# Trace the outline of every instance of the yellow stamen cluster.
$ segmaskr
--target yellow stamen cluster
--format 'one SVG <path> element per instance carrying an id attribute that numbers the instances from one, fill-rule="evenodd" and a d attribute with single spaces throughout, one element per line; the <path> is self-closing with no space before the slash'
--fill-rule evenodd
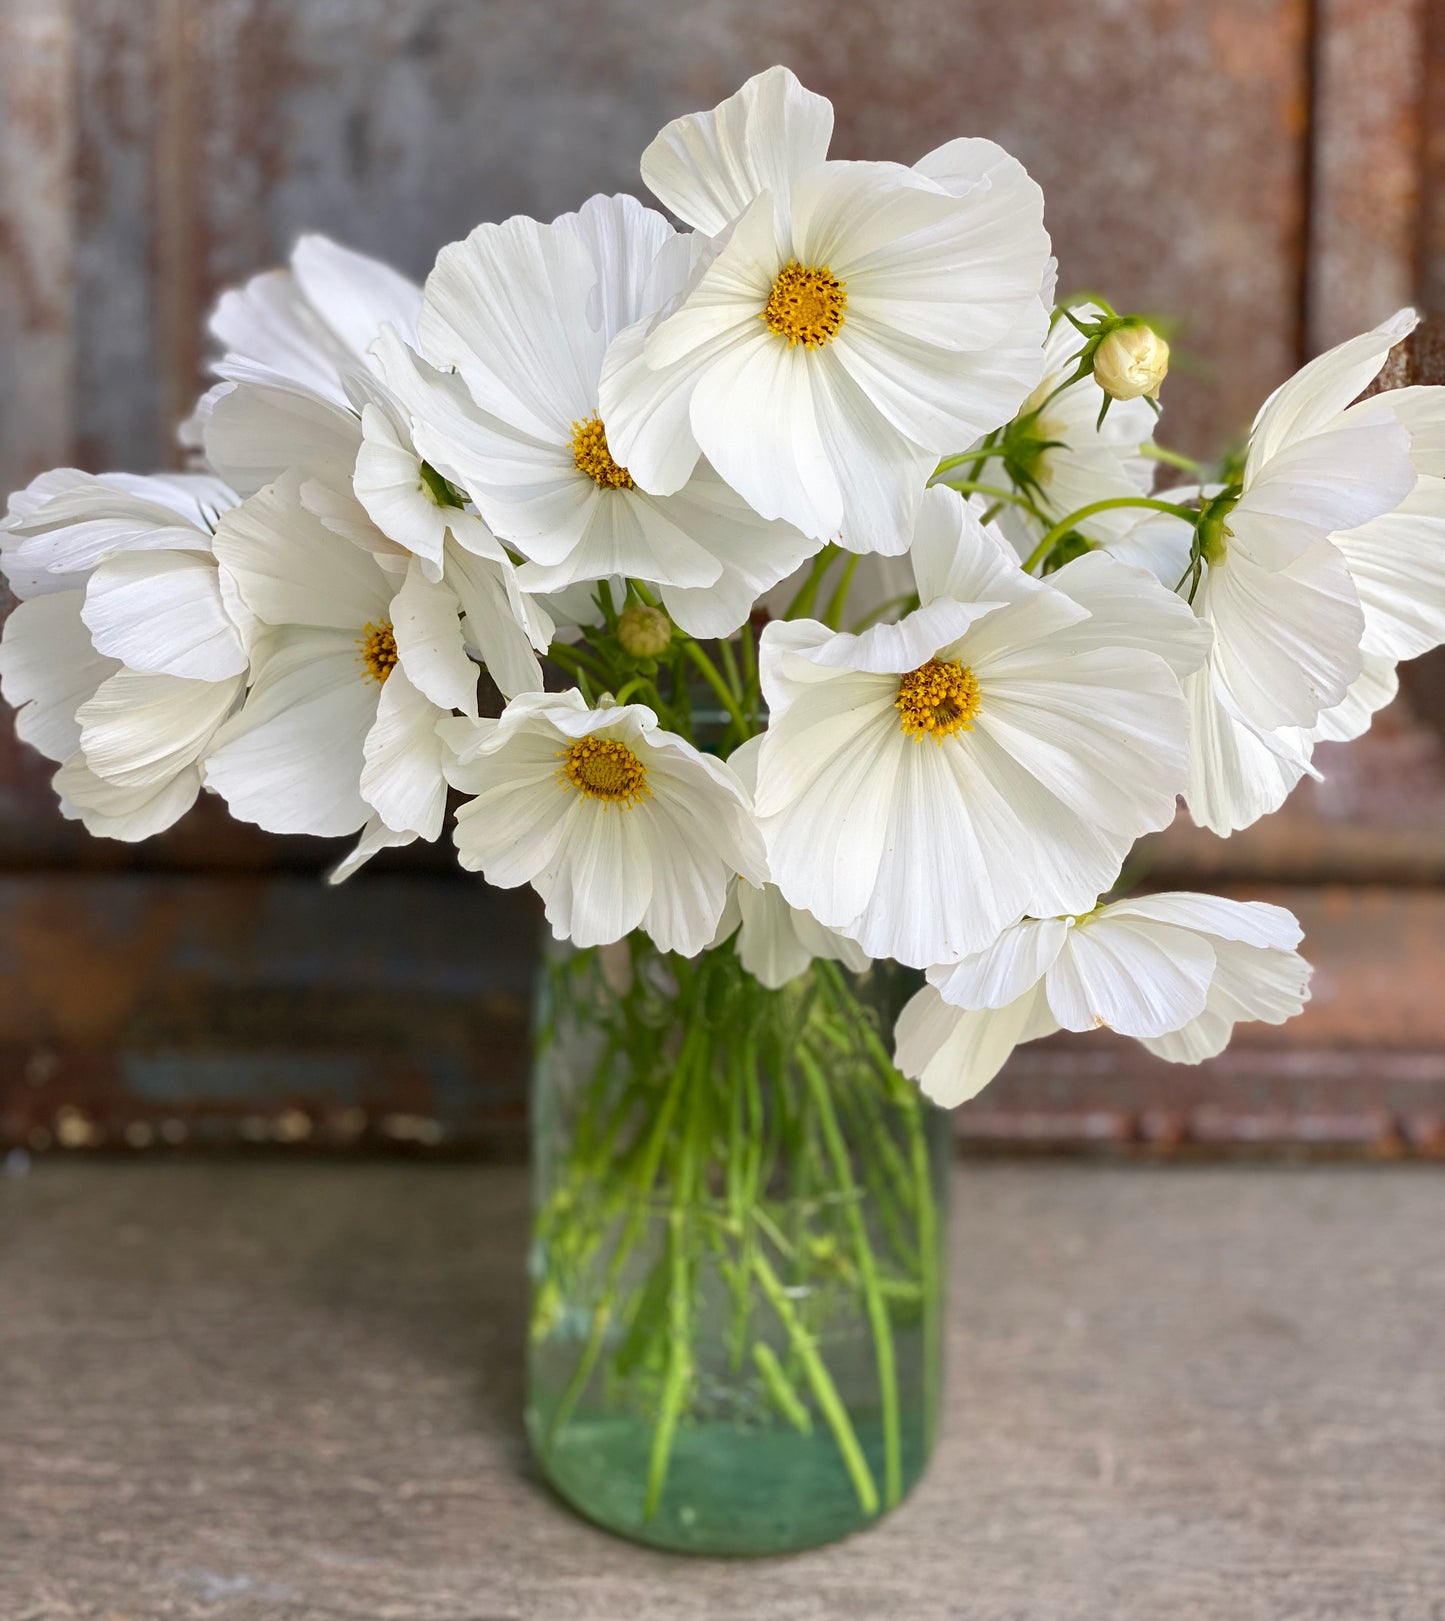
<path id="1" fill-rule="evenodd" d="M 847 302 L 845 283 L 834 278 L 828 266 L 808 267 L 791 260 L 777 275 L 760 317 L 772 331 L 787 338 L 790 347 L 801 342 L 806 348 L 823 347 L 835 337 L 844 321 Z"/>
<path id="2" fill-rule="evenodd" d="M 931 660 L 901 677 L 894 706 L 900 713 L 902 730 L 911 738 L 931 737 L 937 743 L 959 731 L 969 731 L 980 706 L 980 687 L 972 670 L 956 661 Z"/>
<path id="3" fill-rule="evenodd" d="M 385 682 L 399 660 L 392 626 L 389 622 L 379 625 L 368 623 L 357 640 L 361 661 L 365 667 L 365 678 L 375 680 L 380 684 Z"/>
<path id="4" fill-rule="evenodd" d="M 615 740 L 588 734 L 558 754 L 563 764 L 558 774 L 559 783 L 571 785 L 589 797 L 625 808 L 630 808 L 649 795 L 646 769 L 642 761 L 624 744 Z"/>
<path id="5" fill-rule="evenodd" d="M 571 442 L 576 466 L 602 489 L 633 489 L 634 482 L 628 470 L 615 462 L 610 452 L 604 426 L 600 417 L 594 416 L 583 421 L 574 422 Z"/>

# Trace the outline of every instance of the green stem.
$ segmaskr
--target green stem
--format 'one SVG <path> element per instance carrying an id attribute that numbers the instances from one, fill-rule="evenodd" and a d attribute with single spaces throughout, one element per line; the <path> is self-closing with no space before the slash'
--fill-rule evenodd
<path id="1" fill-rule="evenodd" d="M 800 1362 L 815 1399 L 833 1435 L 864 1513 L 870 1517 L 878 1513 L 879 1503 L 877 1486 L 841 1398 L 811 1335 L 804 1329 L 784 1288 L 761 1251 L 754 1253 L 753 1268 L 763 1292 L 777 1315 Z"/>
<path id="2" fill-rule="evenodd" d="M 980 482 L 970 479 L 943 479 L 934 481 L 965 494 L 976 493 L 988 496 L 996 500 L 1022 507 L 1035 515 L 1039 516 L 1034 503 L 1012 490 L 995 485 Z"/>
<path id="3" fill-rule="evenodd" d="M 694 1084 L 691 1111 L 687 1123 L 668 1221 L 669 1275 L 668 1312 L 668 1360 L 650 1456 L 643 1519 L 651 1520 L 656 1514 L 667 1477 L 678 1424 L 693 1369 L 690 1324 L 691 1295 L 688 1244 L 694 1202 L 699 1129 L 706 1101 L 701 1087 Z"/>
<path id="4" fill-rule="evenodd" d="M 934 1196 L 928 1143 L 924 1123 L 928 1107 L 917 1088 L 900 1076 L 885 1046 L 861 1011 L 854 1024 L 884 1083 L 893 1090 L 906 1117 L 914 1189 L 917 1201 L 917 1219 L 923 1314 L 925 1433 L 930 1443 L 936 1436 L 941 1375 L 943 1290 L 938 1213 Z M 814 969 L 838 1012 L 857 1006 L 836 963 L 820 959 Z"/>
<path id="5" fill-rule="evenodd" d="M 784 613 L 782 618 L 789 620 L 806 617 L 810 613 L 823 577 L 828 568 L 839 554 L 839 548 L 831 542 L 824 546 L 814 558 L 808 574 Z"/>
<path id="6" fill-rule="evenodd" d="M 686 637 L 680 644 L 685 655 L 707 682 L 737 728 L 741 738 L 746 739 L 750 734 L 751 729 L 737 697 L 732 692 L 715 666 L 695 640 Z"/>
<path id="7" fill-rule="evenodd" d="M 836 1184 L 845 1201 L 845 1216 L 852 1233 L 862 1290 L 874 1338 L 881 1404 L 884 1446 L 884 1503 L 891 1509 L 902 1497 L 901 1438 L 898 1383 L 892 1329 L 863 1215 L 847 1149 L 836 1118 L 826 1080 L 810 1054 L 800 1046 L 795 1058 L 809 1085 L 833 1168 Z"/>
<path id="8" fill-rule="evenodd" d="M 752 1348 L 754 1362 L 773 1401 L 785 1418 L 804 1436 L 812 1434 L 812 1418 L 806 1406 L 796 1393 L 774 1351 L 766 1342 L 758 1341 Z"/>
<path id="9" fill-rule="evenodd" d="M 947 457 L 940 461 L 931 476 L 931 480 L 940 480 L 955 468 L 967 463 L 974 464 L 967 476 L 971 478 L 975 475 L 981 466 L 991 459 L 1002 458 L 1003 451 L 995 447 L 985 447 Z"/>
<path id="10" fill-rule="evenodd" d="M 854 574 L 861 560 L 861 554 L 851 553 L 845 562 L 838 582 L 830 597 L 828 604 L 822 616 L 823 622 L 832 629 L 837 630 L 841 622 L 843 612 Z"/>
<path id="11" fill-rule="evenodd" d="M 1199 475 L 1206 471 L 1202 463 L 1181 453 L 1157 444 L 1150 443 L 1139 446 L 1139 454 L 1168 466 Z"/>
<path id="12" fill-rule="evenodd" d="M 655 1118 L 635 1187 L 635 1198 L 605 1275 L 603 1290 L 594 1310 L 591 1330 L 577 1367 L 548 1425 L 546 1445 L 550 1448 L 572 1414 L 591 1377 L 602 1350 L 615 1307 L 616 1288 L 625 1265 L 641 1232 L 670 1124 L 691 1059 L 692 1049 L 704 1034 L 696 1024 L 690 1028 L 670 1084 Z"/>
<path id="13" fill-rule="evenodd" d="M 1108 510 L 1132 507 L 1160 511 L 1179 517 L 1193 524 L 1199 514 L 1179 504 L 1143 497 L 1114 497 L 1090 503 L 1065 517 L 1048 530 L 1024 564 L 1025 572 L 1030 573 L 1045 561 L 1057 543 L 1083 519 Z"/>

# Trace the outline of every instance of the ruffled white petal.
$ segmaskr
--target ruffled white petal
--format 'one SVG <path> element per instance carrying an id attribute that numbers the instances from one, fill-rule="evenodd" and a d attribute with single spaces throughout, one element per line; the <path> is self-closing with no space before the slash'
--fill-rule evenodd
<path id="1" fill-rule="evenodd" d="M 214 682 L 122 669 L 102 682 L 93 696 L 80 706 L 76 717 L 81 729 L 81 747 L 87 766 L 98 775 L 127 788 L 155 788 L 200 760 L 222 722 L 228 717 L 244 688 L 239 677 Z"/>
<path id="2" fill-rule="evenodd" d="M 1188 929 L 1108 909 L 1070 929 L 1066 946 L 1047 972 L 1046 992 L 1051 1010 L 1061 1026 L 1078 1032 L 1106 1027 L 1137 1038 L 1155 1037 L 1179 1029 L 1203 1012 L 1217 960 L 1209 942 Z"/>
<path id="3" fill-rule="evenodd" d="M 414 341 L 422 299 L 421 289 L 387 265 L 314 233 L 301 237 L 292 255 L 291 265 L 305 299 L 348 352 L 358 358 L 363 357 L 383 324 L 391 324 L 407 342 Z"/>
<path id="4" fill-rule="evenodd" d="M 224 798 L 232 815 L 273 832 L 332 836 L 356 832 L 371 813 L 359 790 L 365 739 L 376 716 L 380 687 L 364 676 L 353 638 L 348 633 L 325 629 L 295 628 L 279 632 L 255 655 L 252 688 L 243 709 L 220 729 L 204 766 L 204 783 Z"/>
<path id="5" fill-rule="evenodd" d="M 1005 1007 L 1039 984 L 1065 945 L 1070 927 L 1068 918 L 1024 919 L 1005 929 L 991 946 L 953 964 L 933 966 L 927 974 L 930 982 L 949 1004 L 968 1009 Z"/>
<path id="6" fill-rule="evenodd" d="M 223 518 L 215 540 L 215 555 L 229 570 L 246 605 L 265 625 L 300 624 L 348 630 L 354 634 L 367 624 L 386 621 L 391 592 L 386 576 L 366 550 L 334 533 L 304 507 L 299 476 L 293 472 L 258 492 Z"/>
<path id="7" fill-rule="evenodd" d="M 924 1094 L 941 1106 L 951 1108 L 977 1095 L 996 1076 L 1016 1046 L 1046 1035 L 1057 1029 L 1040 988 L 1001 1009 L 967 1011 L 949 1006 L 932 986 L 926 986 L 907 1003 L 895 1027 L 895 1062 L 903 1074 L 918 1081 Z"/>
<path id="8" fill-rule="evenodd" d="M 115 661 L 96 652 L 81 616 L 83 592 L 76 590 L 36 596 L 22 602 L 9 613 L 0 642 L 0 693 L 16 712 L 16 734 L 38 752 L 59 763 L 69 760 L 80 747 L 80 729 L 76 711 L 119 666 Z"/>
<path id="9" fill-rule="evenodd" d="M 465 241 L 443 248 L 427 281 L 419 326 L 421 351 L 434 366 L 460 371 L 478 407 L 522 432 L 548 444 L 568 443 L 573 422 L 589 417 L 595 405 L 595 390 L 606 341 L 600 328 L 567 316 L 585 310 L 598 274 L 583 239 L 572 229 L 547 226 L 521 215 L 501 223 L 479 225 Z"/>
<path id="10" fill-rule="evenodd" d="M 1274 731 L 1254 725 L 1243 716 L 1209 665 L 1185 679 L 1184 690 L 1189 709 L 1189 780 L 1183 796 L 1193 821 L 1222 837 L 1242 829 L 1277 809 L 1304 774 L 1310 771 L 1308 741 L 1289 729 Z"/>
<path id="11" fill-rule="evenodd" d="M 217 565 L 210 556 L 181 551 L 141 552 L 118 553 L 99 565 L 88 582 L 82 614 L 97 651 L 136 669 L 199 681 L 220 681 L 244 673 L 248 661 L 241 637 L 224 605 Z"/>
<path id="12" fill-rule="evenodd" d="M 704 234 L 717 235 L 764 191 L 785 207 L 793 179 L 824 161 L 834 125 L 831 102 L 806 90 L 787 67 L 776 66 L 756 75 L 711 111 L 686 115 L 667 124 L 642 155 L 642 176 L 649 189 L 678 216 Z"/>
<path id="13" fill-rule="evenodd" d="M 1218 1054 L 1228 1043 L 1236 1022 L 1252 1019 L 1277 1025 L 1299 1013 L 1308 999 L 1311 968 L 1297 953 L 1222 940 L 1216 943 L 1217 966 L 1204 1013 L 1177 1032 L 1143 1041 L 1152 1053 L 1171 1062 L 1199 1063 Z"/>
<path id="14" fill-rule="evenodd" d="M 363 828 L 356 846 L 326 874 L 327 883 L 334 885 L 346 881 L 384 849 L 401 847 L 415 842 L 417 835 L 409 831 L 398 832 L 387 827 L 380 817 L 373 815 Z"/>
<path id="15" fill-rule="evenodd" d="M 79 753 L 67 760 L 51 781 L 59 797 L 62 815 L 80 821 L 91 836 L 112 838 L 127 843 L 141 842 L 171 827 L 193 804 L 201 788 L 199 771 L 194 765 L 151 785 L 129 788 L 103 779 L 90 770 Z"/>
<path id="16" fill-rule="evenodd" d="M 1358 397 L 1379 372 L 1391 348 L 1412 332 L 1419 319 L 1413 310 L 1404 309 L 1370 332 L 1351 339 L 1312 360 L 1271 395 L 1257 415 L 1252 433 L 1246 473 L 1246 484 L 1285 447 L 1318 432 Z"/>
<path id="17" fill-rule="evenodd" d="M 444 713 L 412 684 L 403 668 L 394 668 L 383 684 L 374 721 L 364 741 L 364 765 L 360 779 L 360 794 L 393 831 L 413 833 L 430 842 L 440 834 L 445 811 L 447 783 L 443 768 L 446 752 L 436 726 Z"/>

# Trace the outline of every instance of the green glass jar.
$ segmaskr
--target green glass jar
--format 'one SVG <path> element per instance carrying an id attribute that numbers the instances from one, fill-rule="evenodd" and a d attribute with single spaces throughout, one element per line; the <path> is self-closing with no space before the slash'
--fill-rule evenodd
<path id="1" fill-rule="evenodd" d="M 949 1140 L 947 1122 L 889 1062 L 889 1033 L 901 998 L 914 987 L 884 964 L 857 975 L 823 960 L 780 989 L 767 989 L 743 969 L 730 944 L 688 960 L 660 953 L 641 935 L 599 951 L 553 946 L 542 969 L 533 1100 L 535 1214 L 527 1424 L 546 1477 L 582 1514 L 623 1535 L 664 1548 L 714 1554 L 778 1553 L 825 1543 L 865 1526 L 898 1503 L 923 1472 L 935 1440 L 941 1384 L 943 1243 Z"/>

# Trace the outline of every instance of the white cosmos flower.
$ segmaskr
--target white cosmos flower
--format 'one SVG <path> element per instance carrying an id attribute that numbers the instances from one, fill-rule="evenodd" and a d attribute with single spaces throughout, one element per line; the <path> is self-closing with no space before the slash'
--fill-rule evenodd
<path id="1" fill-rule="evenodd" d="M 53 780 L 65 815 L 80 819 L 92 834 L 134 842 L 173 824 L 193 803 L 201 786 L 201 760 L 244 690 L 247 661 L 242 615 L 212 553 L 211 526 L 236 496 L 216 479 L 191 475 L 88 475 L 62 468 L 43 475 L 12 498 L 0 541 L 0 566 L 22 601 L 9 617 L 0 646 L 0 689 L 17 710 L 17 734 L 61 766 Z"/>
<path id="2" fill-rule="evenodd" d="M 289 271 L 272 272 L 223 297 L 212 327 L 231 346 L 218 368 L 229 380 L 211 395 L 201 432 L 207 459 L 248 496 L 289 472 L 296 474 L 302 505 L 336 533 L 372 551 L 380 567 L 405 579 L 393 629 L 411 680 L 436 705 L 477 714 L 476 659 L 483 663 L 505 696 L 542 687 L 538 654 L 550 644 L 554 626 L 544 606 L 522 593 L 511 557 L 441 472 L 426 466 L 411 440 L 408 409 L 386 385 L 371 348 L 405 350 L 401 333 L 414 340 L 421 291 L 376 262 L 315 237 L 301 240 Z"/>
<path id="3" fill-rule="evenodd" d="M 861 972 L 871 961 L 855 942 L 834 930 L 827 929 L 808 913 L 790 905 L 775 884 L 755 885 L 740 877 L 732 887 L 712 945 L 719 945 L 736 934 L 736 950 L 743 967 L 765 986 L 775 989 L 804 973 L 815 958 L 838 961 L 853 972 Z M 736 773 L 750 796 L 755 790 L 761 737 L 753 737 L 737 748 L 726 763 Z"/>
<path id="4" fill-rule="evenodd" d="M 1091 504 L 1104 500 L 1147 494 L 1153 485 L 1157 464 L 1142 452 L 1152 442 L 1157 416 L 1147 398 L 1112 402 L 1101 424 L 1098 417 L 1106 396 L 1091 374 L 1055 393 L 1070 374 L 1086 341 L 1062 313 L 1053 321 L 1045 346 L 1045 376 L 1016 413 L 1022 419 L 1037 409 L 1039 415 L 1028 429 L 1025 472 L 1031 482 L 1031 492 L 1051 524 Z M 1103 544 L 1128 532 L 1139 521 L 1139 509 L 1117 508 L 1082 519 L 1077 530 L 1090 540 Z M 1006 505 L 999 515 L 999 526 L 1023 557 L 1029 556 L 1045 531 L 1037 519 L 1020 507 Z M 1104 314 L 1091 303 L 1072 306 L 1073 313 L 1086 322 Z"/>
<path id="5" fill-rule="evenodd" d="M 1292 914 L 1276 906 L 1189 893 L 1164 893 L 1116 902 L 1079 917 L 1026 918 L 1007 929 L 992 946 L 953 965 L 930 969 L 928 984 L 905 1007 L 895 1028 L 896 1062 L 936 1102 L 951 1107 L 977 1094 L 998 1072 L 1014 1047 L 1062 1028 L 1082 1032 L 1104 1027 L 1140 1040 L 1150 1051 L 1173 1062 L 1197 1063 L 1222 1051 L 1240 1019 L 1280 1023 L 1300 1012 L 1308 996 L 1309 966 L 1296 952 L 1302 934 Z"/>
<path id="6" fill-rule="evenodd" d="M 835 539 L 854 552 L 903 550 L 921 489 L 940 452 L 966 444 L 1009 419 L 1040 378 L 1048 315 L 1039 293 L 1051 265 L 1040 191 L 1017 162 L 987 140 L 954 140 L 909 168 L 893 163 L 825 161 L 833 120 L 831 105 L 779 66 L 755 77 L 715 109 L 675 120 L 643 154 L 642 176 L 656 196 L 689 224 L 712 238 L 678 309 L 620 334 L 602 375 L 601 406 L 613 451 L 648 490 L 676 491 L 691 474 L 700 453 L 762 515 L 786 520 L 817 540 Z"/>
<path id="7" fill-rule="evenodd" d="M 1186 608 L 1145 573 L 1094 553 L 1042 583 L 1025 576 L 1002 537 L 986 531 L 956 493 L 935 487 L 924 498 L 912 547 L 922 606 L 900 622 L 847 636 L 810 620 L 769 624 L 761 640 L 762 685 L 772 716 L 760 755 L 756 809 L 767 841 L 772 879 L 791 903 L 858 940 L 868 954 L 925 967 L 982 949 L 1018 916 L 1084 911 L 1112 881 L 1135 838 L 1170 822 L 1187 767 L 1185 711 L 1178 676 L 1203 658 L 1202 638 Z"/>
<path id="8" fill-rule="evenodd" d="M 225 799 L 233 815 L 271 831 L 340 836 L 363 829 L 374 814 L 396 838 L 436 838 L 442 827 L 446 789 L 437 723 L 447 712 L 430 701 L 412 678 L 392 627 L 400 596 L 397 573 L 382 566 L 374 552 L 328 529 L 302 504 L 299 473 L 283 476 L 224 516 L 215 540 L 216 551 L 258 627 L 252 650 L 251 686 L 243 708 L 219 732 L 205 766 L 205 783 Z M 369 845 L 383 836 L 369 828 Z M 402 591 L 414 581 L 408 570 Z"/>
<path id="9" fill-rule="evenodd" d="M 547 225 L 523 217 L 480 226 L 464 241 L 443 249 L 427 285 L 419 327 L 425 362 L 390 341 L 376 348 L 389 384 L 410 406 L 410 431 L 423 454 L 464 488 L 496 531 L 528 558 L 520 582 L 530 592 L 554 592 L 581 581 L 629 575 L 655 583 L 673 620 L 695 636 L 726 635 L 741 625 L 757 596 L 789 572 L 814 546 L 787 525 L 763 520 L 703 462 L 666 496 L 649 493 L 612 457 L 605 420 L 599 413 L 599 379 L 607 345 L 621 328 L 648 315 L 683 286 L 689 263 L 688 245 L 659 214 L 623 196 L 598 197 Z M 434 367 L 456 368 L 455 378 Z"/>
<path id="10" fill-rule="evenodd" d="M 454 787 L 475 797 L 457 813 L 455 838 L 461 864 L 504 889 L 530 882 L 546 902 L 546 916 L 556 936 L 586 946 L 610 943 L 641 927 L 661 949 L 693 956 L 713 940 L 731 878 L 738 873 L 759 886 L 765 881 L 764 856 L 747 795 L 734 773 L 660 726 L 652 709 L 636 704 L 591 709 L 576 690 L 528 694 L 513 700 L 499 720 L 445 722 L 442 729 L 456 756 L 447 773 Z"/>
<path id="11" fill-rule="evenodd" d="M 1445 438 L 1439 389 L 1403 390 L 1351 403 L 1379 372 L 1391 348 L 1412 330 L 1415 316 L 1408 311 L 1313 360 L 1272 396 L 1255 421 L 1242 492 L 1220 526 L 1214 560 L 1205 562 L 1193 606 L 1214 634 L 1208 666 L 1185 682 L 1191 720 L 1191 769 L 1186 801 L 1194 821 L 1224 836 L 1276 810 L 1311 765 L 1315 742 L 1357 737 L 1396 689 L 1394 662 L 1433 646 L 1445 632 Z M 1164 516 L 1148 519 L 1111 549 L 1147 562 L 1173 587 L 1187 568 L 1190 531 L 1184 521 Z"/>
<path id="12" fill-rule="evenodd" d="M 385 264 L 314 234 L 299 239 L 288 269 L 271 270 L 222 295 L 208 325 L 225 350 L 213 369 L 224 380 L 300 389 L 348 410 L 353 404 L 345 379 L 372 366 L 368 350 L 384 323 L 392 325 L 406 341 L 414 341 L 422 293 L 416 285 Z"/>

